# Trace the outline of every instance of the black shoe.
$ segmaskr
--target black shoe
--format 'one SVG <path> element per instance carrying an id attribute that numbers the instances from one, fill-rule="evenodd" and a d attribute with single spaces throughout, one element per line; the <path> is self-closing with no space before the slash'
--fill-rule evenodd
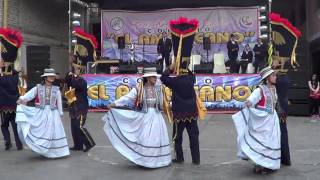
<path id="1" fill-rule="evenodd" d="M 200 161 L 193 161 L 192 163 L 195 165 L 200 165 Z"/>
<path id="2" fill-rule="evenodd" d="M 5 150 L 7 151 L 11 149 L 12 148 L 12 144 L 10 142 L 9 144 L 5 144 Z"/>
<path id="3" fill-rule="evenodd" d="M 175 163 L 183 163 L 185 161 L 183 160 L 172 159 L 172 162 Z"/>
<path id="4" fill-rule="evenodd" d="M 95 146 L 87 146 L 89 147 L 85 147 L 85 150 L 84 148 L 83 152 L 87 152 L 91 150 L 89 149 L 91 149 Z"/>
<path id="5" fill-rule="evenodd" d="M 71 151 L 82 151 L 84 149 L 73 147 L 69 148 Z"/>
<path id="6" fill-rule="evenodd" d="M 291 166 L 291 161 L 287 161 L 289 162 L 281 162 L 282 165 L 287 166 Z"/>
<path id="7" fill-rule="evenodd" d="M 17 146 L 17 149 L 18 151 L 23 150 L 23 146 Z"/>

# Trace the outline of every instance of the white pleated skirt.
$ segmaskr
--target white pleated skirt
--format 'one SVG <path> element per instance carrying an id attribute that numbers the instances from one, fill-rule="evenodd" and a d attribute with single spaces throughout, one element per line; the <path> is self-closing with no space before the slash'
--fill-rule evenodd
<path id="1" fill-rule="evenodd" d="M 144 113 L 128 110 L 112 109 L 102 118 L 105 123 L 104 130 L 109 140 L 116 150 L 129 160 L 138 165 L 143 166 L 149 168 L 157 168 L 167 166 L 171 163 L 171 151 L 167 128 L 163 117 L 161 113 L 154 108 L 148 108 L 148 112 Z"/>
<path id="2" fill-rule="evenodd" d="M 50 106 L 46 105 L 44 109 L 34 107 L 30 107 L 23 105 L 18 105 L 17 108 L 16 120 L 18 132 L 20 138 L 23 143 L 27 145 L 30 149 L 39 154 L 46 157 L 51 158 L 57 158 L 66 156 L 70 154 L 66 136 L 62 122 L 58 110 L 51 110 Z"/>
<path id="3" fill-rule="evenodd" d="M 245 108 L 232 116 L 238 135 L 237 139 L 238 151 L 237 156 L 243 159 L 251 159 L 254 163 L 266 168 L 273 169 L 273 170 L 280 169 L 281 152 L 280 133 L 280 128 L 279 121 L 276 111 L 272 114 L 253 108 Z"/>

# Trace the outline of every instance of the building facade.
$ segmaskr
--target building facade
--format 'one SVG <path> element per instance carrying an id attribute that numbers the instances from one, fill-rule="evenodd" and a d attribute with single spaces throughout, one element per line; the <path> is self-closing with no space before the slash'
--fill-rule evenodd
<path id="1" fill-rule="evenodd" d="M 55 68 L 60 74 L 64 75 L 68 70 L 68 42 L 69 36 L 68 1 L 62 0 L 0 0 L 0 22 L 2 27 L 5 26 L 17 29 L 22 32 L 24 40 L 23 44 L 20 50 L 18 59 L 21 63 L 16 66 L 26 73 L 31 86 L 39 82 L 39 76 L 41 75 L 44 68 L 49 67 Z M 74 3 L 72 3 L 74 10 L 81 13 L 86 13 L 86 9 Z M 85 18 L 81 18 L 81 24 L 83 25 L 85 21 Z"/>

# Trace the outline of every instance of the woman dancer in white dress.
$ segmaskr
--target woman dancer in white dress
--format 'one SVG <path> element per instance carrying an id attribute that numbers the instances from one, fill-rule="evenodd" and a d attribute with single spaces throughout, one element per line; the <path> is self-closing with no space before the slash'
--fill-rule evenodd
<path id="1" fill-rule="evenodd" d="M 43 84 L 39 84 L 26 93 L 25 95 L 20 97 L 17 102 L 19 104 L 17 107 L 16 124 L 17 122 L 18 131 L 20 139 L 31 149 L 35 152 L 43 156 L 50 158 L 57 158 L 69 155 L 69 148 L 67 142 L 66 136 L 63 125 L 61 121 L 63 114 L 61 96 L 60 92 L 59 87 L 51 85 L 55 79 L 56 75 L 54 69 L 45 69 L 43 74 L 44 82 Z M 35 99 L 35 103 L 36 107 L 30 107 L 23 104 Z"/>
<path id="2" fill-rule="evenodd" d="M 160 107 L 162 106 L 162 94 L 161 87 L 156 84 L 158 75 L 155 68 L 145 68 L 145 72 L 143 76 L 143 83 L 141 83 L 130 91 L 127 95 L 123 96 L 114 102 L 109 107 L 109 112 L 102 118 L 105 123 L 104 130 L 110 141 L 116 150 L 118 151 L 125 157 L 134 163 L 141 166 L 149 168 L 157 168 L 167 166 L 171 163 L 171 151 L 166 124 L 164 119 L 160 111 Z M 130 104 L 134 104 L 135 110 L 116 109 L 119 107 L 129 106 Z"/>
<path id="3" fill-rule="evenodd" d="M 264 174 L 280 168 L 281 152 L 279 119 L 275 107 L 276 109 L 277 96 L 275 87 L 276 79 L 276 73 L 269 66 L 260 71 L 263 83 L 256 89 L 252 93 L 246 102 L 246 108 L 237 113 L 232 116 L 238 135 L 237 141 L 238 145 L 238 157 L 245 160 L 250 159 L 255 163 L 255 172 Z"/>

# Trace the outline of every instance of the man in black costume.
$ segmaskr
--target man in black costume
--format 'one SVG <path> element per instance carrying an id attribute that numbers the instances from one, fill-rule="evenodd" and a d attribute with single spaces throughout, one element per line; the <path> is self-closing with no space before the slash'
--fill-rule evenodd
<path id="1" fill-rule="evenodd" d="M 17 125 L 15 122 L 17 101 L 19 97 L 19 92 L 18 87 L 19 79 L 18 72 L 14 68 L 14 62 L 17 58 L 18 50 L 22 43 L 22 37 L 20 32 L 10 29 L 4 28 L 0 28 L 0 37 L 1 41 L 0 48 L 1 52 L 0 65 L 0 105 L 1 125 L 1 129 L 4 137 L 5 145 L 5 150 L 9 150 L 12 146 L 9 129 L 9 124 L 11 124 L 13 131 L 17 149 L 20 150 L 24 148 L 19 138 L 17 130 Z"/>
<path id="2" fill-rule="evenodd" d="M 174 20 L 170 22 L 170 29 L 172 34 L 172 38 L 175 60 L 174 66 L 170 69 L 178 76 L 174 77 L 169 77 L 170 71 L 168 68 L 160 78 L 163 84 L 172 90 L 172 112 L 174 125 L 173 128 L 173 139 L 175 155 L 173 162 L 181 163 L 184 162 L 183 149 L 182 150 L 183 132 L 186 127 L 189 136 L 190 146 L 193 164 L 200 165 L 199 136 L 199 132 L 197 123 L 198 115 L 196 100 L 196 94 L 194 89 L 195 77 L 188 69 L 190 61 L 191 52 L 195 34 L 198 28 L 198 20 L 189 20 L 185 18 L 181 18 L 176 21 Z"/>
<path id="3" fill-rule="evenodd" d="M 65 80 L 68 90 L 65 94 L 66 99 L 67 98 L 69 106 L 69 113 L 71 120 L 71 129 L 74 145 L 70 150 L 88 152 L 91 148 L 95 146 L 95 143 L 87 129 L 84 126 L 86 121 L 88 109 L 87 86 L 86 80 L 81 77 L 81 74 L 85 72 L 87 62 L 94 61 L 95 57 L 95 53 L 96 43 L 94 38 L 80 29 L 75 29 L 75 35 L 77 38 L 77 43 L 75 46 L 74 55 L 77 62 L 73 62 L 72 66 L 73 71 L 66 76 Z"/>

